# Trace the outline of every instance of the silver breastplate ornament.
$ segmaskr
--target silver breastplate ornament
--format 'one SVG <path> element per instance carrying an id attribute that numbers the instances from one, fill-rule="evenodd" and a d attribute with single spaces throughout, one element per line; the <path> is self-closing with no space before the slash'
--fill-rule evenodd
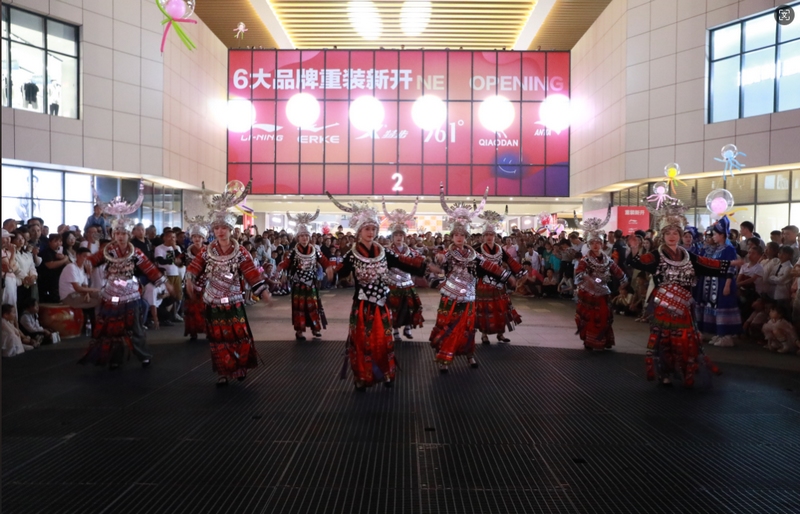
<path id="1" fill-rule="evenodd" d="M 353 271 L 360 288 L 358 294 L 358 299 L 367 301 L 381 306 L 385 305 L 386 299 L 389 293 L 389 289 L 384 280 L 388 272 L 385 252 L 384 248 L 378 245 L 380 252 L 378 256 L 374 257 L 364 257 L 356 250 L 356 246 L 353 246 L 350 251 L 353 257 Z"/>
<path id="2" fill-rule="evenodd" d="M 595 258 L 591 253 L 582 258 L 586 266 L 586 270 L 577 276 L 575 281 L 578 283 L 578 288 L 596 296 L 602 296 L 609 295 L 611 292 L 608 285 L 612 278 L 610 270 L 612 261 L 605 253 L 601 252 L 599 258 Z"/>
<path id="3" fill-rule="evenodd" d="M 106 283 L 101 292 L 101 297 L 105 300 L 115 303 L 125 303 L 136 300 L 140 298 L 138 281 L 134 275 L 136 264 L 136 256 L 134 247 L 130 242 L 123 257 L 118 257 L 122 252 L 114 245 L 113 249 L 109 244 L 104 250 L 104 256 L 107 262 L 106 271 Z"/>
<path id="4" fill-rule="evenodd" d="M 661 285 L 670 284 L 675 284 L 686 289 L 690 289 L 695 285 L 696 279 L 695 271 L 688 253 L 685 249 L 679 248 L 682 253 L 682 259 L 679 261 L 674 261 L 668 258 L 662 248 L 658 248 L 660 259 L 656 274 L 661 280 Z"/>
<path id="5" fill-rule="evenodd" d="M 243 301 L 243 296 L 241 280 L 239 269 L 242 257 L 240 251 L 238 242 L 233 239 L 233 251 L 228 255 L 220 255 L 218 244 L 215 242 L 209 245 L 206 251 L 205 285 L 203 295 L 204 303 L 214 306 L 226 306 Z"/>
<path id="6" fill-rule="evenodd" d="M 411 274 L 396 268 L 390 268 L 385 278 L 388 285 L 395 288 L 404 288 L 413 287 L 414 283 Z M 401 249 L 392 244 L 390 249 L 393 253 L 399 256 L 412 257 L 416 256 L 406 244 Z"/>
<path id="7" fill-rule="evenodd" d="M 503 249 L 497 245 L 494 246 L 499 250 L 495 253 L 490 253 L 486 247 L 486 244 L 481 244 L 480 248 L 482 257 L 487 260 L 496 265 L 502 267 L 503 263 Z M 505 290 L 505 284 L 500 282 L 490 275 L 484 275 L 481 280 L 483 283 L 497 287 L 499 289 Z"/>
<path id="8" fill-rule="evenodd" d="M 301 283 L 309 286 L 313 285 L 316 279 L 316 275 L 318 255 L 317 251 L 313 250 L 310 254 L 302 254 L 296 246 L 293 253 L 293 264 L 294 272 L 291 279 L 295 283 Z"/>
<path id="9" fill-rule="evenodd" d="M 447 262 L 450 266 L 450 271 L 440 291 L 442 295 L 452 299 L 459 303 L 468 302 L 473 302 L 475 299 L 475 287 L 476 281 L 475 276 L 477 251 L 468 246 L 464 246 L 468 253 L 464 255 L 453 247 L 446 253 L 446 258 Z"/>

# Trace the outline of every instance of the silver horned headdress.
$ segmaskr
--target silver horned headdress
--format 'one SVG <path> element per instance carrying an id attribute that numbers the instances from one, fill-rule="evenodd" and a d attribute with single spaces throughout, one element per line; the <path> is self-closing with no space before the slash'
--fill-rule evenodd
<path id="1" fill-rule="evenodd" d="M 413 222 L 417 209 L 419 200 L 418 196 L 415 200 L 414 206 L 411 212 L 407 213 L 404 209 L 395 209 L 390 213 L 387 209 L 385 199 L 386 198 L 382 197 L 382 205 L 385 218 L 389 220 L 389 228 L 391 233 L 394 234 L 398 232 L 405 234 L 407 231 L 409 223 Z"/>
<path id="2" fill-rule="evenodd" d="M 298 213 L 293 217 L 287 210 L 287 219 L 296 223 L 295 230 L 295 235 L 298 236 L 302 234 L 310 235 L 308 224 L 309 224 L 318 218 L 320 210 L 317 208 L 314 214 L 302 212 L 303 213 Z"/>
<path id="3" fill-rule="evenodd" d="M 111 225 L 113 232 L 123 232 L 130 233 L 132 229 L 135 225 L 135 221 L 127 216 L 138 211 L 143 201 L 144 197 L 143 191 L 144 187 L 144 182 L 140 181 L 137 200 L 131 205 L 120 196 L 116 197 L 107 203 L 103 203 L 100 199 L 97 192 L 93 186 L 93 192 L 96 204 L 101 206 L 102 211 L 107 214 L 112 216 Z"/>
<path id="4" fill-rule="evenodd" d="M 205 240 L 208 236 L 209 230 L 207 217 L 203 215 L 200 215 L 189 217 L 187 211 L 184 211 L 184 220 L 187 226 L 186 231 L 189 236 L 199 235 Z"/>
<path id="5" fill-rule="evenodd" d="M 685 214 L 687 208 L 679 199 L 671 199 L 662 202 L 657 208 L 653 208 L 649 203 L 645 203 L 647 210 L 653 215 L 655 219 L 654 223 L 661 232 L 668 228 L 676 228 L 683 234 L 683 229 L 688 223 Z"/>
<path id="6" fill-rule="evenodd" d="M 444 184 L 440 182 L 440 199 L 441 205 L 445 213 L 448 217 L 448 221 L 451 226 L 451 233 L 461 232 L 465 234 L 469 234 L 470 226 L 474 219 L 482 213 L 485 207 L 487 200 L 489 188 L 487 187 L 481 202 L 473 211 L 468 205 L 462 204 L 456 204 L 451 207 L 448 206 L 445 198 L 444 188 Z"/>
<path id="7" fill-rule="evenodd" d="M 486 210 L 477 217 L 483 220 L 483 234 L 497 234 L 503 227 L 503 223 L 508 213 L 508 206 L 506 206 L 504 214 L 501 214 L 495 211 L 490 210 Z"/>
<path id="8" fill-rule="evenodd" d="M 368 225 L 372 225 L 379 227 L 380 223 L 378 216 L 378 211 L 366 201 L 356 201 L 350 202 L 346 206 L 334 198 L 327 190 L 326 194 L 336 206 L 343 211 L 351 214 L 349 222 L 350 228 L 353 228 L 357 236 L 361 229 Z"/>
<path id="9" fill-rule="evenodd" d="M 229 209 L 238 205 L 243 202 L 250 191 L 252 180 L 246 185 L 235 179 L 227 184 L 225 190 L 222 194 L 214 195 L 205 203 L 209 209 L 209 224 L 212 229 L 219 226 L 226 226 L 233 229 L 237 219 L 237 215 Z"/>
<path id="10" fill-rule="evenodd" d="M 604 228 L 608 223 L 610 219 L 612 207 L 609 205 L 605 218 L 601 220 L 600 218 L 594 217 L 590 217 L 583 220 L 578 226 L 584 231 L 584 239 L 587 243 L 593 240 L 603 240 Z M 574 212 L 575 219 L 577 222 L 577 213 Z"/>

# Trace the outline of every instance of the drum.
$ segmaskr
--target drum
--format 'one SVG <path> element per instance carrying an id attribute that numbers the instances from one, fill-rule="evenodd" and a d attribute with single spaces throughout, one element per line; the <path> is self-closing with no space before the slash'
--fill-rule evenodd
<path id="1" fill-rule="evenodd" d="M 39 317 L 40 323 L 43 327 L 52 332 L 58 332 L 62 340 L 81 336 L 84 325 L 84 318 L 82 309 L 75 309 L 63 304 L 43 304 L 39 304 Z"/>

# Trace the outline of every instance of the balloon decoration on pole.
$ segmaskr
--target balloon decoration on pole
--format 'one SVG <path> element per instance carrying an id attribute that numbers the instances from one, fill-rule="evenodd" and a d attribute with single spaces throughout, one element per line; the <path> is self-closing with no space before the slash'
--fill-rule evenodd
<path id="1" fill-rule="evenodd" d="M 668 195 L 668 187 L 667 183 L 663 182 L 658 182 L 653 185 L 653 194 L 645 198 L 646 201 L 656 201 L 656 209 L 660 209 L 664 201 L 669 200 L 674 200 L 676 199 Z"/>
<path id="2" fill-rule="evenodd" d="M 245 33 L 244 35 L 244 33 L 248 31 L 244 22 L 239 22 L 237 26 L 233 31 L 237 33 L 233 36 L 237 39 L 241 38 L 243 41 Z"/>
<path id="3" fill-rule="evenodd" d="M 714 157 L 714 159 L 725 164 L 723 171 L 723 180 L 726 176 L 729 171 L 732 178 L 734 176 L 733 169 L 737 169 L 738 171 L 742 171 L 742 167 L 746 165 L 739 162 L 737 158 L 739 155 L 747 157 L 745 153 L 739 151 L 736 145 L 732 144 L 726 144 L 721 150 L 722 159 Z"/>
<path id="4" fill-rule="evenodd" d="M 674 195 L 676 192 L 674 183 L 677 182 L 685 186 L 687 184 L 678 178 L 681 172 L 679 164 L 675 163 L 668 163 L 664 168 L 664 174 L 667 178 L 667 184 Z"/>
<path id="5" fill-rule="evenodd" d="M 706 204 L 707 208 L 711 213 L 712 220 L 718 220 L 727 215 L 731 221 L 737 222 L 732 214 L 747 209 L 742 207 L 734 209 L 734 199 L 732 194 L 726 189 L 719 188 L 712 191 L 706 196 Z"/>
<path id="6" fill-rule="evenodd" d="M 184 23 L 196 24 L 197 20 L 187 19 L 194 13 L 196 0 L 155 0 L 156 5 L 165 17 L 161 24 L 165 26 L 160 49 L 163 54 L 167 35 L 170 29 L 174 27 L 174 31 L 189 50 L 194 50 L 196 46 L 179 24 Z"/>

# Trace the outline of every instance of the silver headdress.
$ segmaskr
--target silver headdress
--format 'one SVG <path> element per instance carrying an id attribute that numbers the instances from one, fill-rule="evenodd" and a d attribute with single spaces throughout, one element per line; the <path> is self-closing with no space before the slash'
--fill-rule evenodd
<path id="1" fill-rule="evenodd" d="M 491 233 L 492 234 L 497 234 L 499 230 L 502 230 L 504 220 L 508 213 L 508 206 L 506 206 L 504 215 L 490 210 L 486 210 L 477 217 L 483 220 L 483 234 Z"/>
<path id="2" fill-rule="evenodd" d="M 382 204 L 384 215 L 389 221 L 389 229 L 392 234 L 399 232 L 405 234 L 408 228 L 408 224 L 413 221 L 418 207 L 419 198 L 417 197 L 412 211 L 408 213 L 403 209 L 395 209 L 390 213 L 387 209 L 384 196 L 382 199 Z"/>
<path id="3" fill-rule="evenodd" d="M 586 218 L 578 225 L 584 232 L 584 239 L 587 243 L 593 240 L 603 240 L 604 228 L 609 222 L 611 214 L 611 206 L 609 203 L 607 213 L 604 219 L 593 217 Z M 577 222 L 577 213 L 574 212 L 575 219 Z"/>
<path id="4" fill-rule="evenodd" d="M 351 202 L 346 206 L 334 198 L 333 195 L 326 191 L 326 194 L 337 207 L 344 212 L 351 213 L 349 224 L 350 228 L 353 228 L 357 236 L 361 229 L 368 225 L 372 225 L 379 227 L 380 223 L 377 210 L 369 204 L 369 202 L 363 201 L 359 202 L 355 201 Z"/>
<path id="5" fill-rule="evenodd" d="M 205 240 L 208 236 L 209 230 L 207 216 L 201 215 L 190 217 L 186 211 L 184 211 L 184 220 L 187 225 L 186 231 L 189 236 L 200 235 Z"/>
<path id="6" fill-rule="evenodd" d="M 93 192 L 96 204 L 100 205 L 103 212 L 114 217 L 111 221 L 111 225 L 113 232 L 123 232 L 130 233 L 135 224 L 134 220 L 127 217 L 129 215 L 137 212 L 142 204 L 144 197 L 143 192 L 144 186 L 144 182 L 140 180 L 138 198 L 133 204 L 129 204 L 119 196 L 104 204 L 99 198 L 97 191 L 93 188 Z"/>
<path id="7" fill-rule="evenodd" d="M 227 226 L 231 229 L 233 229 L 237 219 L 237 214 L 228 210 L 243 202 L 250 191 L 252 180 L 246 186 L 237 180 L 233 180 L 226 185 L 225 191 L 221 194 L 212 196 L 210 201 L 205 202 L 210 211 L 208 223 L 212 229 L 218 226 Z"/>
<path id="8" fill-rule="evenodd" d="M 451 233 L 462 232 L 469 235 L 470 225 L 474 218 L 481 214 L 485 207 L 487 200 L 489 188 L 487 187 L 481 202 L 473 211 L 468 205 L 462 204 L 456 204 L 452 207 L 448 207 L 445 197 L 444 188 L 444 184 L 440 182 L 440 199 L 441 205 L 445 213 L 448 217 L 448 221 L 451 225 Z"/>
<path id="9" fill-rule="evenodd" d="M 294 218 L 287 210 L 287 219 L 296 223 L 295 230 L 295 235 L 298 236 L 302 234 L 310 235 L 310 233 L 307 225 L 316 220 L 319 215 L 320 210 L 317 208 L 316 212 L 313 214 L 302 212 L 304 213 L 298 213 Z"/>
<path id="10" fill-rule="evenodd" d="M 653 208 L 649 203 L 645 203 L 646 209 L 654 216 L 655 220 L 654 224 L 658 227 L 659 231 L 663 231 L 668 228 L 676 228 L 683 234 L 683 229 L 688 223 L 685 214 L 687 208 L 679 199 L 670 199 L 662 202 L 659 207 Z"/>

